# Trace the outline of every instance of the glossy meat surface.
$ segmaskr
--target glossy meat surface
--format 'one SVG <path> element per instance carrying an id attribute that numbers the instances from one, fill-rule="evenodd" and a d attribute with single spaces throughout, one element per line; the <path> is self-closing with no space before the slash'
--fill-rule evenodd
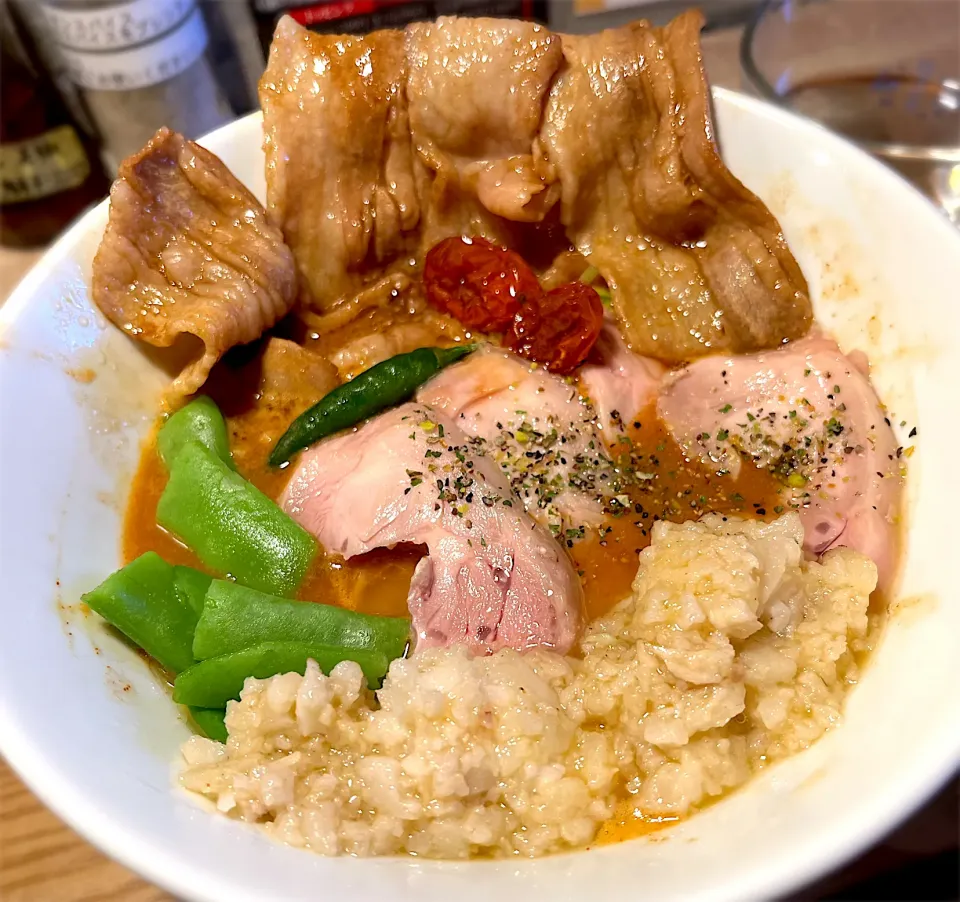
<path id="1" fill-rule="evenodd" d="M 93 263 L 93 298 L 104 314 L 127 334 L 160 348 L 182 344 L 184 365 L 172 388 L 173 395 L 186 395 L 198 390 L 217 361 L 228 348 L 255 340 L 290 309 L 295 299 L 296 275 L 293 256 L 253 195 L 232 175 L 217 157 L 180 135 L 164 128 L 137 154 L 125 160 L 111 190 L 109 222 Z"/>
<path id="2" fill-rule="evenodd" d="M 358 38 L 311 34 L 287 18 L 279 24 L 260 93 L 265 115 L 269 207 L 295 253 L 311 307 L 324 312 L 355 300 L 379 278 L 402 269 L 446 237 L 479 235 L 520 252 L 540 271 L 575 247 L 607 280 L 626 341 L 635 352 L 667 362 L 680 362 L 712 353 L 756 351 L 804 335 L 813 320 L 805 281 L 770 211 L 727 170 L 716 147 L 699 52 L 700 15 L 688 12 L 661 30 L 642 21 L 591 36 L 561 36 L 528 22 L 450 17 Z"/>
<path id="3" fill-rule="evenodd" d="M 579 625 L 582 591 L 572 565 L 557 543 L 526 514 L 496 463 L 477 452 L 454 420 L 421 404 L 408 403 L 367 422 L 360 429 L 325 440 L 303 454 L 280 501 L 283 508 L 317 538 L 326 549 L 348 558 L 379 548 L 405 543 L 425 545 L 429 552 L 418 565 L 407 596 L 419 647 L 463 644 L 477 652 L 548 646 L 564 653 L 573 645 Z"/>
<path id="4" fill-rule="evenodd" d="M 658 401 L 658 411 L 676 440 L 712 467 L 735 471 L 744 456 L 776 472 L 795 490 L 793 504 L 798 507 L 805 532 L 805 549 L 814 555 L 839 546 L 854 548 L 870 557 L 878 567 L 881 586 L 889 585 L 894 570 L 896 521 L 903 481 L 896 439 L 875 392 L 863 372 L 843 355 L 832 340 L 815 336 L 777 351 L 738 357 L 707 357 L 671 374 Z"/>
<path id="5" fill-rule="evenodd" d="M 419 220 L 419 207 L 414 185 L 405 92 L 406 68 L 403 32 L 383 31 L 360 37 L 315 34 L 306 30 L 287 17 L 278 24 L 259 91 L 264 120 L 268 211 L 280 227 L 297 260 L 304 304 L 322 313 L 370 288 L 391 267 L 403 268 L 409 254 L 410 234 Z"/>
<path id="6" fill-rule="evenodd" d="M 562 185 L 562 221 L 572 242 L 602 274 L 612 290 L 614 307 L 634 351 L 672 363 L 720 351 L 742 352 L 762 349 L 804 334 L 813 320 L 805 281 L 771 213 L 728 171 L 716 148 L 699 51 L 700 15 L 691 11 L 659 30 L 642 21 L 594 35 L 563 37 L 564 64 L 550 91 L 541 132 L 541 144 Z"/>
<path id="7" fill-rule="evenodd" d="M 420 189 L 424 216 L 423 243 L 425 250 L 447 236 L 477 233 L 507 243 L 512 233 L 499 217 L 516 222 L 539 222 L 558 198 L 558 190 L 534 150 L 546 93 L 562 57 L 559 37 L 539 25 L 520 21 L 477 18 L 443 17 L 434 22 L 411 24 L 406 31 L 406 49 L 409 67 L 407 87 L 412 138 L 422 170 Z"/>

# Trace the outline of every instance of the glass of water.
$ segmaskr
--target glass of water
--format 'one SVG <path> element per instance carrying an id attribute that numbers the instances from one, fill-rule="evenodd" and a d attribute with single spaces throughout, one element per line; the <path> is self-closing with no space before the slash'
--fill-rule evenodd
<path id="1" fill-rule="evenodd" d="M 954 223 L 960 226 L 960 2 L 956 0 L 764 0 L 745 32 L 741 44 L 741 62 L 747 79 L 761 96 L 815 120 L 851 139 L 894 168 L 940 206 Z"/>

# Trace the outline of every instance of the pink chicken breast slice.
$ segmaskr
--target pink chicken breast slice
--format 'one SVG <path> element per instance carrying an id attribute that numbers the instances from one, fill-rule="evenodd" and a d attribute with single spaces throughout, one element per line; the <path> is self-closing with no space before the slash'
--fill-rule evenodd
<path id="1" fill-rule="evenodd" d="M 348 558 L 379 548 L 405 543 L 426 545 L 428 553 L 417 566 L 407 598 L 419 647 L 463 644 L 480 653 L 545 646 L 564 654 L 574 643 L 581 618 L 582 590 L 571 563 L 554 539 L 526 514 L 497 463 L 477 452 L 469 437 L 448 416 L 423 404 L 408 403 L 371 420 L 356 430 L 325 440 L 304 452 L 281 498 L 282 508 L 317 537 L 324 548 Z"/>
<path id="2" fill-rule="evenodd" d="M 631 354 L 613 324 L 606 325 L 594 362 L 580 370 L 580 383 L 553 373 L 503 350 L 488 346 L 435 376 L 419 390 L 417 400 L 449 415 L 503 470 L 530 516 L 568 543 L 576 543 L 601 526 L 633 476 L 616 462 L 617 444 L 634 415 L 653 404 L 664 369 L 659 363 Z"/>
<path id="3" fill-rule="evenodd" d="M 419 389 L 417 400 L 445 413 L 499 465 L 530 516 L 557 534 L 584 526 L 597 526 L 603 522 L 603 496 L 607 489 L 596 477 L 609 463 L 594 409 L 581 395 L 576 384 L 501 349 L 487 346 L 438 374 Z"/>
<path id="4" fill-rule="evenodd" d="M 655 401 L 660 383 L 668 369 L 656 360 L 633 353 L 622 338 L 617 325 L 608 320 L 603 327 L 588 361 L 579 371 L 580 383 L 583 391 L 591 400 L 608 441 L 615 441 L 618 432 Z"/>
<path id="5" fill-rule="evenodd" d="M 791 490 L 791 503 L 798 508 L 804 525 L 806 550 L 816 556 L 835 546 L 851 547 L 870 557 L 878 567 L 881 587 L 891 585 L 895 558 L 895 526 L 903 482 L 897 442 L 882 406 L 862 367 L 843 355 L 834 341 L 818 336 L 794 342 L 781 349 L 753 355 L 706 357 L 668 375 L 658 400 L 658 414 L 679 444 L 714 469 L 736 472 L 744 455 L 781 476 Z"/>

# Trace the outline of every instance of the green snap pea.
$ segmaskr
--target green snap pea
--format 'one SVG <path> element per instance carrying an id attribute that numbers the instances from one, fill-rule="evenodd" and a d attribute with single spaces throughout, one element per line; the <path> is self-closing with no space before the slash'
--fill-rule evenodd
<path id="1" fill-rule="evenodd" d="M 189 707 L 189 712 L 194 724 L 207 738 L 225 743 L 228 737 L 228 732 L 224 723 L 225 709 L 221 708 L 211 708 Z"/>
<path id="2" fill-rule="evenodd" d="M 178 592 L 175 580 L 174 568 L 154 552 L 147 552 L 110 576 L 96 588 L 81 597 L 86 604 L 166 668 L 176 673 L 185 670 L 194 664 L 192 645 L 198 613 Z"/>
<path id="3" fill-rule="evenodd" d="M 195 441 L 207 448 L 231 468 L 235 468 L 230 450 L 226 423 L 220 411 L 212 399 L 207 396 L 199 396 L 169 417 L 159 431 L 157 437 L 157 449 L 168 469 L 187 442 Z"/>
<path id="4" fill-rule="evenodd" d="M 328 605 L 277 598 L 231 582 L 215 580 L 210 585 L 194 635 L 193 652 L 196 659 L 201 660 L 227 654 L 265 642 L 297 642 L 377 651 L 390 660 L 403 656 L 410 640 L 410 623 L 407 619 L 367 615 Z"/>
<path id="5" fill-rule="evenodd" d="M 205 596 L 213 578 L 193 568 L 180 565 L 173 565 L 174 584 L 181 597 L 196 613 L 199 618 L 203 608 Z"/>
<path id="6" fill-rule="evenodd" d="M 212 578 L 190 567 L 170 565 L 154 552 L 147 552 L 110 576 L 96 588 L 83 596 L 83 601 L 168 670 L 176 674 L 188 669 L 195 663 L 192 653 L 194 628 L 203 605 L 203 600 Z M 197 729 L 209 738 L 224 742 L 227 738 L 223 709 L 190 708 L 190 715 Z"/>
<path id="7" fill-rule="evenodd" d="M 276 595 L 289 595 L 298 587 L 318 549 L 315 539 L 281 510 L 274 502 L 231 469 L 211 451 L 198 442 L 190 441 L 181 448 L 172 464 L 167 485 L 157 505 L 157 522 L 191 548 L 205 566 L 218 573 L 231 576 L 242 584 Z"/>
<path id="8" fill-rule="evenodd" d="M 249 677 L 263 679 L 279 674 L 294 672 L 303 674 L 309 659 L 314 659 L 324 673 L 329 673 L 334 666 L 344 660 L 352 660 L 360 665 L 370 685 L 379 685 L 389 666 L 386 656 L 373 650 L 314 645 L 295 642 L 277 642 L 262 644 L 226 655 L 210 658 L 194 665 L 177 676 L 174 685 L 174 702 L 204 708 L 221 708 L 231 699 L 239 699 L 245 680 Z"/>
<path id="9" fill-rule="evenodd" d="M 269 463 L 276 467 L 287 461 L 297 452 L 336 432 L 352 427 L 361 421 L 409 399 L 419 387 L 443 368 L 461 359 L 476 349 L 477 344 L 446 348 L 423 348 L 395 356 L 374 366 L 334 389 L 295 420 L 276 444 L 269 457 Z"/>

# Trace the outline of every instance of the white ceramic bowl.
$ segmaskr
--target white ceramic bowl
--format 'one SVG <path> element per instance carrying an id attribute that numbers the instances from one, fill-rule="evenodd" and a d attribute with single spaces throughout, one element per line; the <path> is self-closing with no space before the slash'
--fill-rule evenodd
<path id="1" fill-rule="evenodd" d="M 734 172 L 770 205 L 811 283 L 820 320 L 832 327 L 845 349 L 866 349 L 894 422 L 920 427 L 911 461 L 908 549 L 899 607 L 861 685 L 851 694 L 845 723 L 810 751 L 768 770 L 747 787 L 670 831 L 632 842 L 533 861 L 442 863 L 411 859 L 328 859 L 272 844 L 253 829 L 212 815 L 172 788 L 172 763 L 188 729 L 135 653 L 76 610 L 76 599 L 118 565 L 121 515 L 140 440 L 152 422 L 163 377 L 133 343 L 106 323 L 92 307 L 88 286 L 91 260 L 107 218 L 104 203 L 64 235 L 0 312 L 0 738 L 3 754 L 47 804 L 109 854 L 180 896 L 200 900 L 297 900 L 324 897 L 358 902 L 517 899 L 741 899 L 773 896 L 814 877 L 876 840 L 944 781 L 960 761 L 960 653 L 960 592 L 953 569 L 957 560 L 954 525 L 960 513 L 958 390 L 960 383 L 960 237 L 917 193 L 871 158 L 816 126 L 739 95 L 717 90 L 716 109 L 725 158 Z M 263 197 L 260 119 L 254 115 L 213 133 L 204 143 Z"/>

